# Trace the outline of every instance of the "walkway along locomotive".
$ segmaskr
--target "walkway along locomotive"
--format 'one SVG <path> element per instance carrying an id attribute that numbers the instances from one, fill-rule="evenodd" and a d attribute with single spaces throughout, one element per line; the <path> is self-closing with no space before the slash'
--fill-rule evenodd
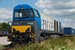
<path id="1" fill-rule="evenodd" d="M 13 15 L 13 19 L 12 26 L 11 30 L 12 30 L 10 35 L 12 35 L 8 37 L 10 41 L 17 43 L 23 43 L 34 42 L 38 42 L 42 36 L 44 39 L 52 36 L 54 36 L 55 37 L 59 35 L 62 35 L 61 23 L 55 20 L 51 17 L 43 13 L 39 13 L 38 10 L 37 10 L 26 4 L 22 4 L 24 5 L 18 5 L 14 8 Z"/>

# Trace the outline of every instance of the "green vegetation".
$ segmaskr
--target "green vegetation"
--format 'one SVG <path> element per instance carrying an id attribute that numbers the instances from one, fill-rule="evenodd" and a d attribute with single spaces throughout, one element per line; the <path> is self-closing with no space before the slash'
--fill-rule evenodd
<path id="1" fill-rule="evenodd" d="M 0 31 L 6 31 L 10 29 L 10 25 L 8 23 L 2 22 L 4 23 L 0 23 Z"/>
<path id="2" fill-rule="evenodd" d="M 4 47 L 2 46 L 0 46 L 0 50 L 3 50 Z"/>
<path id="3" fill-rule="evenodd" d="M 75 50 L 75 37 L 64 37 L 60 38 L 54 38 L 48 39 L 42 42 L 38 43 L 34 43 L 26 45 L 21 47 L 20 45 L 20 47 L 16 47 L 15 50 Z"/>

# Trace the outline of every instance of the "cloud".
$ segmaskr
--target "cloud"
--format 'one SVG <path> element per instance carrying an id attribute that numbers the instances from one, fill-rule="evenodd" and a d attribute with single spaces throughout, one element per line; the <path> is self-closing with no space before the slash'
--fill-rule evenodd
<path id="1" fill-rule="evenodd" d="M 61 10 L 52 10 L 44 9 L 43 12 L 48 14 L 51 15 L 55 16 L 56 17 L 64 17 L 71 18 L 69 17 L 74 18 L 75 18 L 75 9 L 71 9 Z"/>
<path id="2" fill-rule="evenodd" d="M 75 3 L 74 5 L 75 1 L 75 0 L 37 0 L 36 4 L 35 5 L 39 8 L 44 8 L 55 9 L 59 9 L 57 10 L 62 9 L 68 9 L 75 8 Z"/>
<path id="3" fill-rule="evenodd" d="M 49 4 L 51 4 L 51 2 L 47 0 L 38 0 L 35 5 L 40 8 L 45 8 L 47 6 L 48 8 Z"/>
<path id="4" fill-rule="evenodd" d="M 50 15 L 51 16 L 55 16 L 53 17 L 59 21 L 61 21 L 63 26 L 65 27 L 69 26 L 70 27 L 74 27 L 75 29 L 75 0 L 37 0 L 36 4 L 35 4 L 38 8 L 43 10 L 44 13 Z"/>
<path id="5" fill-rule="evenodd" d="M 63 26 L 66 27 L 70 27 L 75 28 L 75 20 L 74 19 L 64 18 L 63 22 L 62 23 Z"/>
<path id="6" fill-rule="evenodd" d="M 0 22 L 6 22 L 11 21 L 12 17 L 12 11 L 4 8 L 1 8 L 0 11 Z"/>

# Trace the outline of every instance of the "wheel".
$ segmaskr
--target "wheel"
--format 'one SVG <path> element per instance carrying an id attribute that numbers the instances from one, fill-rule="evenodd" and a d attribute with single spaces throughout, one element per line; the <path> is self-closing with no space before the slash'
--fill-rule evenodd
<path id="1" fill-rule="evenodd" d="M 39 42 L 44 41 L 46 39 L 44 37 L 40 36 Z"/>

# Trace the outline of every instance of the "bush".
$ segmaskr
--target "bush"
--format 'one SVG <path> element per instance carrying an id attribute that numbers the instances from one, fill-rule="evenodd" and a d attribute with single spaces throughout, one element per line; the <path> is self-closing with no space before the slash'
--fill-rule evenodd
<path id="1" fill-rule="evenodd" d="M 75 50 L 75 46 L 74 48 L 75 44 L 75 37 L 65 37 L 61 38 L 55 38 L 49 39 L 39 43 L 34 43 L 26 45 L 22 47 L 16 47 L 15 50 Z"/>

